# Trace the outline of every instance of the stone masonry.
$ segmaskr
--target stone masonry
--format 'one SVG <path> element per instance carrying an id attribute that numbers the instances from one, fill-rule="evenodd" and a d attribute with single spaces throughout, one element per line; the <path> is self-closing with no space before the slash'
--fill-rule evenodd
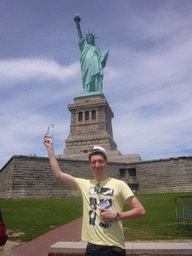
<path id="1" fill-rule="evenodd" d="M 93 175 L 88 162 L 88 153 L 93 145 L 101 145 L 106 149 L 109 162 L 107 169 L 108 176 L 115 178 L 124 180 L 136 194 L 174 192 L 192 192 L 192 156 L 156 160 L 146 161 L 141 161 L 139 154 L 127 155 L 123 155 L 117 150 L 117 146 L 113 138 L 112 119 L 114 115 L 104 95 L 93 95 L 91 96 L 79 97 L 74 99 L 74 104 L 69 104 L 68 108 L 71 113 L 71 118 L 70 133 L 66 141 L 66 147 L 64 150 L 64 155 L 57 156 L 60 167 L 63 172 L 68 173 L 75 177 L 91 179 Z M 0 198 L 10 199 L 11 198 L 39 198 L 62 197 L 74 197 L 79 196 L 75 191 L 69 188 L 54 178 L 49 162 L 49 159 L 45 157 L 25 156 L 16 156 L 12 157 L 0 171 Z"/>
<path id="2" fill-rule="evenodd" d="M 79 97 L 74 99 L 74 104 L 69 104 L 68 108 L 71 113 L 71 118 L 70 133 L 66 141 L 66 147 L 64 150 L 64 154 L 69 156 L 87 153 L 93 145 L 98 144 L 104 147 L 108 151 L 114 151 L 117 149 L 117 145 L 113 139 L 113 135 L 111 119 L 115 116 L 114 115 L 107 101 L 103 95 L 93 95 L 91 96 Z"/>
<path id="3" fill-rule="evenodd" d="M 65 141 L 66 143 L 66 147 L 64 150 L 64 155 L 61 155 L 62 158 L 69 159 L 80 159 L 87 160 L 87 154 L 91 149 L 93 145 L 99 145 L 105 148 L 108 155 L 108 159 L 118 162 L 124 162 L 128 163 L 141 161 L 139 154 L 122 155 L 117 149 L 117 145 L 113 138 L 112 119 L 114 115 L 103 93 L 98 95 L 94 95 L 74 98 L 74 104 L 69 104 L 68 108 L 71 113 L 70 133 L 68 137 Z"/>
<path id="4" fill-rule="evenodd" d="M 148 194 L 153 193 L 178 192 L 192 192 L 192 156 L 183 157 L 155 160 L 130 163 L 130 164 L 114 162 L 109 162 L 107 169 L 108 175 L 115 178 L 124 180 L 136 193 Z M 55 179 L 52 173 L 48 158 L 44 157 L 26 156 L 13 156 L 0 171 L 0 198 L 8 199 L 9 198 L 38 198 L 61 197 L 75 197 L 80 195 L 75 192 Z M 81 160 L 58 159 L 59 164 L 63 172 L 68 173 L 76 177 L 88 178 L 93 178 L 92 172 L 87 161 Z"/>

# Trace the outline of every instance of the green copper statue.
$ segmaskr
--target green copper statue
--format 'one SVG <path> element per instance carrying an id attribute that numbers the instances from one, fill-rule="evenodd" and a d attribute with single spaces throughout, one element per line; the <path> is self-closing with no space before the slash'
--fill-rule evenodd
<path id="1" fill-rule="evenodd" d="M 79 39 L 79 47 L 81 51 L 80 61 L 81 65 L 82 75 L 83 89 L 84 91 L 83 95 L 100 94 L 102 94 L 103 69 L 106 65 L 106 63 L 108 56 L 109 51 L 107 49 L 102 55 L 99 49 L 95 45 L 95 35 L 92 33 L 88 32 L 85 39 L 83 38 L 82 33 L 80 27 L 80 16 L 77 14 L 74 19 L 77 28 Z"/>

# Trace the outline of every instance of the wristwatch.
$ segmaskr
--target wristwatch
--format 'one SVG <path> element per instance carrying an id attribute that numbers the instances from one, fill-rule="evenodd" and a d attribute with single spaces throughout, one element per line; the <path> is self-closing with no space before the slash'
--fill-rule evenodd
<path id="1" fill-rule="evenodd" d="M 119 213 L 117 213 L 116 218 L 116 220 L 120 220 L 121 217 L 120 217 Z"/>

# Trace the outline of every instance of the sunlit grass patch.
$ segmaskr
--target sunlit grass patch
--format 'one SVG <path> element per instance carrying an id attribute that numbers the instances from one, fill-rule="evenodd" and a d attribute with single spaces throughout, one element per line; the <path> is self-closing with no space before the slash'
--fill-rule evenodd
<path id="1" fill-rule="evenodd" d="M 82 216 L 82 198 L 51 198 L 49 199 L 26 199 L 6 200 L 0 199 L 0 206 L 7 230 L 9 230 L 13 233 L 19 234 L 19 236 L 13 236 L 9 238 L 11 241 L 19 240 L 26 242 L 31 240 L 45 233 L 65 224 Z M 124 225 L 125 241 L 148 241 L 184 239 L 192 239 L 192 221 L 186 221 L 186 226 L 185 228 L 180 220 L 179 227 L 177 227 L 175 204 L 174 198 L 179 195 L 188 195 L 191 193 L 167 193 L 165 194 L 154 194 L 138 195 L 137 197 L 144 207 L 146 211 L 146 217 L 140 219 L 124 221 Z M 124 207 L 125 211 L 129 209 L 129 205 Z"/>

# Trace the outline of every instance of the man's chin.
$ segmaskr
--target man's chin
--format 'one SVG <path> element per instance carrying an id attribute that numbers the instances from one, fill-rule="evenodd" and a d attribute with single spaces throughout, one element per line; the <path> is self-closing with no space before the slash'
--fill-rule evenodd
<path id="1" fill-rule="evenodd" d="M 102 171 L 102 169 L 96 169 L 95 172 L 97 173 L 101 173 Z"/>

